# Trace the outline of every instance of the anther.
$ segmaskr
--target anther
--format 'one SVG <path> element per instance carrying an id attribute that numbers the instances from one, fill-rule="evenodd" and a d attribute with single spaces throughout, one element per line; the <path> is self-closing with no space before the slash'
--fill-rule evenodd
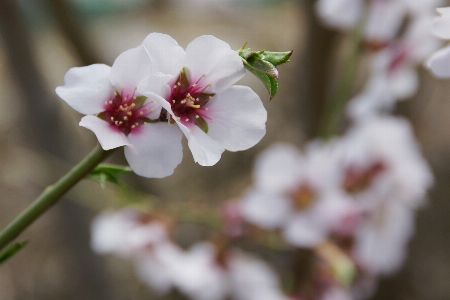
<path id="1" fill-rule="evenodd" d="M 137 126 L 133 125 L 130 127 L 134 129 L 134 128 Z"/>
<path id="2" fill-rule="evenodd" d="M 130 116 L 133 114 L 131 113 L 133 112 L 129 111 L 126 113 Z"/>
<path id="3" fill-rule="evenodd" d="M 185 118 L 187 119 L 184 121 L 188 122 L 189 120 L 189 118 Z"/>
<path id="4" fill-rule="evenodd" d="M 105 101 L 104 104 L 107 105 L 108 103 L 109 102 Z"/>
<path id="5" fill-rule="evenodd" d="M 143 112 L 141 111 L 138 113 L 141 115 L 143 115 Z"/>
<path id="6" fill-rule="evenodd" d="M 131 106 L 133 108 L 137 105 L 134 103 L 132 103 Z"/>
<path id="7" fill-rule="evenodd" d="M 172 100 L 173 103 L 176 103 L 176 100 Z"/>
<path id="8" fill-rule="evenodd" d="M 179 86 L 181 86 L 181 83 L 179 82 L 176 84 Z"/>
<path id="9" fill-rule="evenodd" d="M 124 115 L 123 120 L 127 120 L 128 119 L 126 115 L 125 117 Z"/>
<path id="10" fill-rule="evenodd" d="M 111 99 L 109 102 L 109 104 L 112 104 L 113 103 Z"/>
<path id="11" fill-rule="evenodd" d="M 154 100 L 149 101 L 152 103 L 154 103 Z"/>
<path id="12" fill-rule="evenodd" d="M 114 121 L 114 117 L 111 117 L 111 121 Z"/>
<path id="13" fill-rule="evenodd" d="M 197 119 L 199 119 L 199 116 L 197 115 L 194 117 Z"/>

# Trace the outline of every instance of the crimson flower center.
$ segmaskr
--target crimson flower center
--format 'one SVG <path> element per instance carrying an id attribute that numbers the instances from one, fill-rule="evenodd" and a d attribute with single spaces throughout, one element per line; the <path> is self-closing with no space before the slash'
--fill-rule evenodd
<path id="1" fill-rule="evenodd" d="M 183 68 L 179 76 L 172 86 L 170 95 L 166 100 L 170 103 L 172 111 L 176 118 L 183 124 L 189 127 L 196 125 L 206 132 L 208 127 L 205 119 L 210 119 L 207 115 L 208 108 L 204 106 L 213 98 L 214 94 L 210 94 L 203 92 L 211 85 L 207 84 L 201 84 L 205 76 L 200 77 L 197 81 L 190 83 Z"/>
<path id="2" fill-rule="evenodd" d="M 111 99 L 104 102 L 104 106 L 105 110 L 99 114 L 97 116 L 110 124 L 115 128 L 127 135 L 134 130 L 143 124 L 152 121 L 146 117 L 153 111 L 149 107 L 152 101 L 145 103 L 147 97 L 143 96 L 135 96 L 136 87 L 132 93 L 125 93 L 123 88 L 121 93 L 116 91 Z"/>

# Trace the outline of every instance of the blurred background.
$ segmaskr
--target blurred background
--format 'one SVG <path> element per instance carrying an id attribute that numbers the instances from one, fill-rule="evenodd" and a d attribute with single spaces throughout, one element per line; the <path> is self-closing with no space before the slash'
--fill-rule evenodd
<path id="1" fill-rule="evenodd" d="M 316 134 L 319 120 L 339 63 L 341 50 L 347 46 L 343 34 L 321 27 L 313 11 L 314 0 L 16 0 L 0 0 L 0 225 L 1 229 L 23 209 L 48 185 L 56 180 L 81 159 L 97 144 L 92 132 L 78 126 L 80 116 L 56 96 L 54 88 L 63 84 L 63 77 L 69 68 L 97 63 L 111 64 L 120 53 L 140 44 L 149 32 L 161 32 L 171 35 L 183 47 L 200 35 L 211 34 L 229 43 L 233 49 L 239 49 L 245 41 L 251 49 L 278 51 L 295 50 L 290 63 L 280 67 L 279 94 L 271 101 L 261 82 L 248 75 L 240 83 L 249 86 L 259 94 L 268 112 L 267 134 L 257 146 L 245 152 L 225 152 L 217 165 L 207 168 L 195 164 L 185 142 L 184 160 L 172 176 L 162 179 L 148 179 L 129 174 L 125 180 L 134 188 L 142 192 L 139 197 L 150 197 L 161 206 L 176 206 L 179 210 L 195 206 L 199 214 L 208 212 L 209 208 L 233 197 L 238 197 L 251 182 L 251 170 L 255 155 L 273 142 L 285 141 L 301 146 Z M 185 299 L 176 293 L 158 298 L 137 279 L 129 262 L 112 257 L 95 255 L 89 247 L 89 228 L 91 219 L 102 209 L 116 205 L 125 197 L 120 189 L 112 186 L 102 189 L 96 182 L 82 181 L 56 206 L 24 233 L 20 238 L 31 241 L 26 248 L 0 268 L 0 300 L 27 299 Z M 436 179 L 428 204 L 417 216 L 417 232 L 411 243 L 407 262 L 398 274 L 382 280 L 374 299 L 411 300 L 420 299 L 441 300 L 450 299 L 450 183 L 450 89 L 449 81 L 435 79 L 425 70 L 421 70 L 421 87 L 414 99 L 400 103 L 396 113 L 407 116 L 412 122 L 424 154 L 433 168 Z M 195 222 L 186 221 L 177 231 L 179 243 L 186 246 L 205 237 L 205 229 Z M 126 163 L 120 150 L 109 161 L 117 163 Z"/>

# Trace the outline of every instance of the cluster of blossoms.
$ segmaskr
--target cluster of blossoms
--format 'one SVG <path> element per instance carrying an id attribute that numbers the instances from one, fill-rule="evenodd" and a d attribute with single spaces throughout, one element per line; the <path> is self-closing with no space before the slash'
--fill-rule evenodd
<path id="1" fill-rule="evenodd" d="M 136 271 L 140 279 L 155 291 L 161 294 L 167 293 L 174 287 L 191 299 L 200 300 L 216 300 L 232 298 L 238 300 L 287 300 L 280 288 L 279 281 L 275 273 L 269 265 L 263 261 L 238 249 L 221 247 L 209 242 L 197 243 L 188 250 L 181 249 L 170 237 L 171 226 L 164 221 L 154 216 L 128 209 L 124 209 L 116 212 L 107 212 L 98 216 L 92 225 L 92 246 L 95 251 L 102 254 L 109 253 L 130 259 L 134 262 Z"/>
<path id="2" fill-rule="evenodd" d="M 255 145 L 265 134 L 265 125 L 267 113 L 258 95 L 247 87 L 233 85 L 246 74 L 241 57 L 228 44 L 212 36 L 202 36 L 191 42 L 184 51 L 173 38 L 165 34 L 153 33 L 148 35 L 140 46 L 126 51 L 119 55 L 112 66 L 98 64 L 70 69 L 64 77 L 65 85 L 56 88 L 56 92 L 66 103 L 79 112 L 88 115 L 81 119 L 80 125 L 93 131 L 105 151 L 125 145 L 125 156 L 132 169 L 141 176 L 158 178 L 171 175 L 182 158 L 181 138 L 183 134 L 187 137 L 189 146 L 195 161 L 204 166 L 211 166 L 217 163 L 225 149 L 232 151 L 245 150 Z"/>
<path id="3" fill-rule="evenodd" d="M 406 120 L 392 117 L 376 117 L 360 123 L 354 127 L 344 136 L 327 143 L 315 141 L 309 144 L 303 154 L 294 147 L 286 144 L 276 144 L 260 155 L 256 163 L 254 177 L 254 186 L 247 191 L 240 202 L 240 213 L 243 219 L 267 230 L 278 230 L 288 244 L 305 249 L 311 249 L 319 254 L 332 243 L 351 260 L 356 268 L 355 279 L 346 292 L 348 296 L 342 299 L 358 299 L 371 292 L 379 276 L 390 274 L 400 267 L 405 258 L 407 242 L 414 231 L 414 213 L 424 202 L 426 191 L 432 183 L 432 175 L 420 152 L 412 134 L 411 128 Z M 344 293 L 337 277 L 332 290 L 340 290 L 340 294 Z M 323 292 L 331 288 L 328 280 L 325 287 L 318 283 L 314 284 Z M 341 299 L 328 296 L 323 299 Z"/>
<path id="4" fill-rule="evenodd" d="M 434 10 L 443 1 L 437 0 L 420 0 L 416 1 L 404 0 L 318 0 L 316 8 L 317 14 L 322 21 L 329 26 L 342 30 L 356 30 L 361 32 L 364 47 L 370 56 L 370 71 L 369 78 L 363 90 L 350 101 L 347 112 L 350 117 L 354 120 L 362 119 L 382 111 L 391 111 L 397 101 L 411 97 L 416 93 L 419 82 L 416 67 L 424 62 L 440 45 L 440 41 L 430 33 L 433 20 L 435 14 Z"/>

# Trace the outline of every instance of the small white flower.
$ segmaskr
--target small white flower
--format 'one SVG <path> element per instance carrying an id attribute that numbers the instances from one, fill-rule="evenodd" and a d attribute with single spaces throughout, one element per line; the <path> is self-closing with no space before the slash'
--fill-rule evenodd
<path id="1" fill-rule="evenodd" d="M 152 59 L 151 70 L 148 81 L 148 85 L 140 89 L 143 94 L 157 101 L 167 112 L 167 118 L 170 123 L 176 123 L 188 140 L 188 145 L 193 155 L 195 161 L 204 166 L 214 165 L 220 158 L 224 150 L 236 151 L 245 150 L 255 145 L 265 134 L 265 125 L 267 114 L 260 99 L 250 88 L 241 86 L 231 86 L 246 74 L 240 56 L 226 43 L 212 36 L 201 36 L 192 41 L 187 47 L 185 52 L 169 35 L 153 33 L 144 40 L 143 44 Z"/>
<path id="2" fill-rule="evenodd" d="M 347 211 L 352 206 L 345 194 L 340 192 L 334 184 L 336 175 L 333 171 L 334 161 L 334 154 L 332 149 L 325 145 L 318 143 L 310 145 L 306 154 L 303 156 L 292 146 L 280 144 L 272 146 L 258 157 L 255 168 L 255 186 L 247 191 L 241 203 L 242 215 L 248 221 L 267 229 L 282 228 L 284 236 L 289 243 L 304 247 L 313 247 L 324 241 L 333 228 L 337 226 Z"/>
<path id="3" fill-rule="evenodd" d="M 137 89 L 142 79 L 149 75 L 151 61 L 144 47 L 141 45 L 124 52 L 118 56 L 112 67 L 101 64 L 73 68 L 68 71 L 64 78 L 65 85 L 56 88 L 56 92 L 66 103 L 79 112 L 88 115 L 81 119 L 80 125 L 93 131 L 103 149 L 108 150 L 125 145 L 125 155 L 130 166 L 137 174 L 147 177 L 164 177 L 172 174 L 175 168 L 181 161 L 181 134 L 172 127 L 162 123 L 149 123 L 149 119 L 159 119 L 162 106 L 152 99 L 144 97 Z"/>
<path id="4" fill-rule="evenodd" d="M 92 233 L 91 244 L 93 250 L 99 253 L 112 253 L 124 257 L 131 257 L 147 248 L 152 247 L 167 240 L 167 235 L 165 227 L 160 223 L 156 221 L 146 220 L 147 216 L 132 210 L 125 209 L 117 212 L 105 212 L 96 217 L 91 226 L 91 235 Z"/>

